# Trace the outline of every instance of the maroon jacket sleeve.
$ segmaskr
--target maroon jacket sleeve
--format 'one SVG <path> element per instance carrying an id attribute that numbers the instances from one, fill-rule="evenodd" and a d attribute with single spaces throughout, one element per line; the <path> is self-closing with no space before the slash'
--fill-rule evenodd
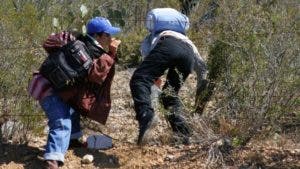
<path id="1" fill-rule="evenodd" d="M 45 49 L 47 53 L 50 53 L 57 50 L 68 43 L 68 42 L 76 40 L 75 36 L 73 36 L 70 32 L 64 31 L 59 33 L 49 35 L 46 40 L 43 44 L 43 48 Z"/>
<path id="2" fill-rule="evenodd" d="M 98 84 L 102 84 L 106 78 L 110 70 L 114 64 L 115 62 L 115 55 L 109 55 L 105 53 L 103 55 L 98 58 L 93 60 L 93 64 L 91 69 L 88 75 L 88 78 L 89 80 Z"/>
<path id="3" fill-rule="evenodd" d="M 98 59 L 94 60 L 94 64 L 92 68 L 88 77 L 92 80 L 98 84 L 102 82 L 101 86 L 96 89 L 96 91 L 94 87 L 89 87 L 91 81 L 84 85 L 80 86 L 79 93 L 76 97 L 72 97 L 76 100 L 73 103 L 73 107 L 84 116 L 94 120 L 104 125 L 106 123 L 111 107 L 111 99 L 110 95 L 111 87 L 113 79 L 115 72 L 115 57 L 109 53 L 103 55 Z"/>

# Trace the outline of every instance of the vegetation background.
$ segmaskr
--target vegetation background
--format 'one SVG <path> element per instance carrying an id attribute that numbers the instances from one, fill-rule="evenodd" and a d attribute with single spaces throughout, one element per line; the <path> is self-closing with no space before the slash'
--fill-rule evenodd
<path id="1" fill-rule="evenodd" d="M 2 0 L 0 9 L 0 146 L 9 141 L 15 144 L 28 143 L 32 138 L 37 137 L 43 132 L 45 124 L 40 122 L 46 118 L 36 102 L 27 95 L 27 86 L 33 71 L 37 69 L 46 56 L 41 44 L 50 33 L 66 30 L 72 30 L 85 31 L 84 26 L 90 17 L 101 16 L 109 18 L 113 24 L 122 28 L 122 33 L 119 37 L 122 41 L 118 55 L 118 72 L 136 67 L 140 61 L 139 45 L 147 33 L 144 27 L 146 12 L 153 8 L 160 7 L 171 7 L 179 10 L 189 16 L 191 25 L 188 35 L 198 48 L 201 54 L 208 63 L 209 71 L 208 77 L 209 83 L 206 89 L 196 97 L 192 94 L 193 99 L 183 98 L 186 111 L 193 112 L 186 115 L 195 129 L 205 126 L 213 132 L 215 137 L 205 140 L 211 145 L 217 140 L 229 141 L 231 146 L 236 149 L 247 145 L 252 138 L 259 136 L 277 138 L 285 133 L 292 133 L 299 143 L 300 109 L 300 42 L 299 35 L 300 17 L 299 12 L 300 4 L 298 0 L 170 0 L 129 0 L 123 1 L 105 0 Z M 201 123 L 196 117 L 201 117 Z"/>

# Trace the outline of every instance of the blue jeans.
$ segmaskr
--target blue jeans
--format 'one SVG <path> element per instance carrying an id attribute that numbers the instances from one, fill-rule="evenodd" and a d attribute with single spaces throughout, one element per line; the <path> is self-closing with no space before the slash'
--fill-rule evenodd
<path id="1" fill-rule="evenodd" d="M 61 98 L 55 94 L 48 96 L 42 100 L 41 100 L 40 104 L 45 113 L 48 118 L 49 133 L 45 152 L 44 157 L 45 160 L 54 160 L 59 161 L 63 163 L 65 154 L 68 148 L 70 139 L 77 139 L 81 137 L 82 133 L 80 127 L 80 114 L 74 111 L 74 109 L 67 104 L 63 102 Z"/>

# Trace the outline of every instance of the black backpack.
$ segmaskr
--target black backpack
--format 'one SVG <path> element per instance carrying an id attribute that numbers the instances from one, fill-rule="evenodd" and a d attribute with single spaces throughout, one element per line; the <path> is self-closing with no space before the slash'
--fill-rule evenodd
<path id="1" fill-rule="evenodd" d="M 53 52 L 51 52 L 42 64 L 40 68 L 40 72 L 45 78 L 49 80 L 53 87 L 54 88 L 59 90 L 64 89 L 68 87 L 73 86 L 81 82 L 86 78 L 89 71 L 92 65 L 92 59 L 89 54 L 88 49 L 84 43 L 78 40 L 74 40 L 76 41 L 71 41 L 59 49 Z"/>

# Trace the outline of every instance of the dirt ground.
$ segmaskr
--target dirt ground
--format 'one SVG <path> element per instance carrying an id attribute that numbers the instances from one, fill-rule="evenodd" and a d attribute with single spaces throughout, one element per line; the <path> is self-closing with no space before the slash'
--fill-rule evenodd
<path id="1" fill-rule="evenodd" d="M 215 149 L 213 145 L 217 145 L 218 140 L 215 140 L 216 144 L 206 144 L 205 140 L 209 137 L 216 138 L 213 134 L 209 134 L 209 130 L 203 131 L 196 127 L 201 124 L 201 117 L 193 116 L 188 117 L 189 121 L 193 126 L 194 131 L 191 144 L 185 145 L 175 141 L 169 126 L 163 117 L 163 110 L 158 106 L 157 111 L 160 120 L 157 127 L 152 132 L 146 145 L 140 147 L 136 145 L 137 129 L 137 123 L 134 118 L 135 114 L 133 110 L 133 105 L 128 84 L 132 71 L 133 70 L 117 71 L 113 84 L 112 97 L 113 103 L 111 113 L 107 123 L 105 126 L 94 123 L 88 119 L 83 119 L 84 132 L 86 137 L 91 134 L 99 134 L 100 132 L 108 135 L 113 138 L 113 148 L 106 150 L 95 150 L 83 148 L 69 149 L 65 157 L 65 163 L 62 169 L 72 169 L 121 168 L 125 169 L 142 168 L 157 168 L 162 169 L 167 168 L 190 169 L 213 168 L 243 169 L 266 168 L 300 168 L 300 137 L 298 127 L 292 132 L 271 137 L 264 138 L 257 136 L 244 147 L 228 150 L 221 153 L 219 149 Z M 1 146 L 0 151 L 0 169 L 40 169 L 43 165 L 43 153 L 46 140 L 46 132 L 41 137 L 33 137 L 27 145 L 23 145 L 8 143 Z M 191 76 L 180 92 L 187 110 L 193 103 L 193 99 L 195 84 L 195 77 Z M 93 155 L 94 159 L 92 163 L 88 164 L 83 164 L 82 159 L 85 154 Z"/>

